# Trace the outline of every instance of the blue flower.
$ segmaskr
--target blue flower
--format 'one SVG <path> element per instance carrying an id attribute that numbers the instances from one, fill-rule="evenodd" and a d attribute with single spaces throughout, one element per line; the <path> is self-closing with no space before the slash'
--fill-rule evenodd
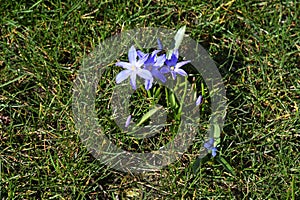
<path id="1" fill-rule="evenodd" d="M 178 61 L 179 56 L 178 49 L 175 49 L 172 54 L 170 59 L 166 59 L 165 63 L 166 65 L 161 70 L 162 73 L 171 73 L 173 79 L 175 80 L 176 78 L 176 74 L 182 75 L 183 76 L 187 76 L 187 73 L 183 70 L 179 68 L 186 64 L 190 62 L 190 60 L 184 61 L 177 63 Z"/>
<path id="2" fill-rule="evenodd" d="M 204 146 L 207 150 L 212 152 L 212 156 L 215 157 L 216 155 L 217 149 L 218 148 L 214 147 L 214 140 L 215 139 L 211 138 L 209 140 L 204 143 Z"/>
<path id="3" fill-rule="evenodd" d="M 157 37 L 158 49 L 159 50 L 163 50 L 163 45 L 160 39 L 158 38 Z"/>
<path id="4" fill-rule="evenodd" d="M 131 117 L 133 116 L 129 115 L 127 118 L 126 122 L 125 123 L 125 124 L 126 129 L 129 125 L 131 121 Z"/>
<path id="5" fill-rule="evenodd" d="M 141 67 L 144 63 L 146 61 L 147 57 L 143 57 L 142 59 L 137 60 L 137 54 L 136 50 L 134 46 L 132 46 L 129 50 L 128 55 L 129 63 L 127 62 L 123 62 L 121 61 L 116 63 L 116 66 L 119 66 L 124 68 L 125 70 L 122 71 L 117 75 L 116 80 L 117 84 L 120 83 L 126 79 L 130 76 L 130 82 L 133 89 L 136 90 L 136 75 L 137 75 L 146 80 L 152 79 L 152 73 L 145 69 L 142 69 Z"/>
<path id="6" fill-rule="evenodd" d="M 199 95 L 199 96 L 196 101 L 196 106 L 199 106 L 202 102 L 202 95 Z"/>
<path id="7" fill-rule="evenodd" d="M 159 71 L 159 68 L 163 66 L 166 59 L 166 57 L 165 55 L 157 56 L 157 52 L 158 53 L 161 51 L 159 50 L 154 50 L 151 55 L 146 54 L 140 51 L 137 52 L 141 60 L 147 56 L 147 60 L 144 63 L 144 69 L 145 69 L 151 72 L 152 76 L 158 79 L 163 82 L 165 82 L 167 81 L 163 74 Z M 146 90 L 150 89 L 152 87 L 153 79 L 152 77 L 151 79 L 145 80 L 145 86 Z"/>

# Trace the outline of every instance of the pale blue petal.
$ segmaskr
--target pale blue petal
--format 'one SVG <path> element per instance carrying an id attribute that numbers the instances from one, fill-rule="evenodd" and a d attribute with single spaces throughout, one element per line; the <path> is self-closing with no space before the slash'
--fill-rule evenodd
<path id="1" fill-rule="evenodd" d="M 139 58 L 140 59 L 145 58 L 143 57 L 148 56 L 148 54 L 141 52 L 143 51 L 138 50 L 137 53 L 137 54 Z"/>
<path id="2" fill-rule="evenodd" d="M 124 70 L 120 72 L 116 77 L 116 82 L 117 84 L 120 83 L 129 77 L 132 72 L 131 70 Z"/>
<path id="3" fill-rule="evenodd" d="M 217 153 L 215 152 L 217 152 L 217 148 L 215 147 L 213 148 L 212 149 L 212 156 L 215 157 Z"/>
<path id="4" fill-rule="evenodd" d="M 204 143 L 204 146 L 208 151 L 211 147 L 212 146 L 208 143 Z"/>
<path id="5" fill-rule="evenodd" d="M 163 49 L 163 45 L 160 39 L 158 37 L 157 41 L 158 45 L 158 49 L 161 50 Z"/>
<path id="6" fill-rule="evenodd" d="M 143 69 L 141 69 L 137 71 L 138 76 L 139 76 L 144 79 L 148 80 L 152 79 L 152 75 L 150 71 Z"/>
<path id="7" fill-rule="evenodd" d="M 157 59 L 154 66 L 158 66 L 159 67 L 163 66 L 164 63 L 166 59 L 165 55 L 164 55 L 157 57 Z"/>
<path id="8" fill-rule="evenodd" d="M 141 68 L 142 64 L 143 66 L 146 60 L 147 60 L 148 56 L 147 56 L 143 58 L 142 58 L 137 61 L 135 66 L 138 68 Z"/>
<path id="9" fill-rule="evenodd" d="M 127 62 L 124 62 L 120 61 L 118 62 L 114 65 L 122 67 L 126 69 L 131 70 L 132 64 L 131 64 Z"/>
<path id="10" fill-rule="evenodd" d="M 192 62 L 189 60 L 185 61 L 183 61 L 176 64 L 175 68 L 177 68 L 177 69 L 181 67 L 186 64 Z"/>
<path id="11" fill-rule="evenodd" d="M 170 67 L 166 66 L 165 66 L 161 68 L 160 71 L 161 73 L 166 74 L 164 73 L 169 73 L 170 71 Z"/>
<path id="12" fill-rule="evenodd" d="M 133 72 L 130 77 L 130 82 L 131 84 L 133 89 L 136 90 L 136 72 Z"/>
<path id="13" fill-rule="evenodd" d="M 152 70 L 152 75 L 156 78 L 162 81 L 163 83 L 166 82 L 166 78 L 164 76 L 160 71 L 156 70 Z"/>
<path id="14" fill-rule="evenodd" d="M 196 106 L 199 106 L 202 102 L 202 95 L 201 95 L 197 98 L 196 102 Z"/>
<path id="15" fill-rule="evenodd" d="M 133 116 L 129 115 L 127 118 L 125 125 L 126 129 L 128 127 L 131 121 L 131 117 Z"/>
<path id="16" fill-rule="evenodd" d="M 205 142 L 204 147 L 208 150 L 212 150 L 214 142 L 214 140 L 215 139 L 211 138 L 209 140 Z"/>
<path id="17" fill-rule="evenodd" d="M 155 50 L 152 52 L 152 56 L 153 56 L 160 52 L 162 50 Z"/>
<path id="18" fill-rule="evenodd" d="M 180 69 L 175 69 L 174 71 L 179 74 L 183 76 L 187 76 L 187 74 L 184 70 Z"/>
<path id="19" fill-rule="evenodd" d="M 137 53 L 135 47 L 133 46 L 131 46 L 130 50 L 129 48 L 128 56 L 129 62 L 134 65 L 136 64 Z"/>
<path id="20" fill-rule="evenodd" d="M 176 78 L 176 73 L 173 71 L 171 71 L 171 74 L 174 81 Z"/>

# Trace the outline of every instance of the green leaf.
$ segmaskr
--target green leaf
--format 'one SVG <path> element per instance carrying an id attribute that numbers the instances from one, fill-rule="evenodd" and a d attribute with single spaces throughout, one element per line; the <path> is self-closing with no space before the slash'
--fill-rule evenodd
<path id="1" fill-rule="evenodd" d="M 170 92 L 172 93 L 169 95 L 169 102 L 171 107 L 175 109 L 178 107 L 178 104 L 177 104 L 174 92 Z"/>
<path id="2" fill-rule="evenodd" d="M 143 123 L 153 115 L 159 110 L 163 107 L 161 106 L 157 106 L 159 107 L 156 107 L 148 111 L 142 118 L 136 126 L 139 126 Z"/>
<path id="3" fill-rule="evenodd" d="M 203 164 L 209 160 L 210 158 L 206 155 L 208 155 L 206 150 L 203 150 L 200 154 L 198 158 L 195 161 L 192 166 L 193 172 L 194 174 L 198 173 L 199 170 L 201 166 L 201 164 Z"/>
<path id="4" fill-rule="evenodd" d="M 225 159 L 226 158 L 221 157 L 223 156 L 218 156 L 216 160 L 224 166 L 232 175 L 236 176 L 236 174 L 233 168 Z"/>
<path id="5" fill-rule="evenodd" d="M 159 97 L 161 94 L 161 88 L 159 87 L 158 89 L 157 87 L 155 93 L 154 98 L 159 98 Z"/>
<path id="6" fill-rule="evenodd" d="M 185 33 L 186 27 L 187 26 L 184 26 L 180 28 L 177 32 L 174 38 L 175 42 L 175 46 L 174 49 L 179 49 L 179 47 L 181 44 Z"/>
<path id="7" fill-rule="evenodd" d="M 213 132 L 214 142 L 214 146 L 218 146 L 216 145 L 220 144 L 220 136 L 221 132 L 220 128 L 218 124 L 213 124 Z"/>
<path id="8" fill-rule="evenodd" d="M 175 36 L 174 37 L 175 43 L 174 48 L 167 51 L 166 54 L 167 59 L 171 59 L 172 54 L 175 49 L 179 49 L 179 47 L 181 44 L 184 37 L 186 26 L 181 27 L 178 31 L 177 31 Z"/>

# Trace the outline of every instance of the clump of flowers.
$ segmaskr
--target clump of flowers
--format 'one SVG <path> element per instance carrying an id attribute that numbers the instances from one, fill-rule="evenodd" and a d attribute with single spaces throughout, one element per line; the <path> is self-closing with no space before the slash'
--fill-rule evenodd
<path id="1" fill-rule="evenodd" d="M 146 54 L 139 50 L 137 51 L 135 47 L 132 45 L 128 52 L 128 58 L 129 62 L 125 62 L 121 61 L 116 63 L 116 65 L 121 67 L 125 69 L 119 73 L 116 78 L 117 85 L 129 77 L 130 77 L 130 84 L 135 91 L 137 89 L 136 84 L 136 79 L 137 75 L 145 80 L 145 89 L 148 90 L 152 87 L 154 78 L 163 82 L 167 81 L 165 74 L 170 73 L 174 81 L 177 75 L 187 76 L 187 74 L 181 67 L 191 62 L 190 60 L 178 62 L 179 56 L 178 48 L 173 50 L 170 59 L 167 58 L 165 54 L 158 56 L 157 55 L 161 50 L 155 50 L 150 54 Z"/>
<path id="2" fill-rule="evenodd" d="M 190 60 L 179 61 L 179 47 L 181 43 L 184 36 L 185 31 L 185 27 L 181 27 L 178 31 L 174 38 L 175 41 L 174 48 L 168 51 L 164 54 L 161 54 L 163 47 L 161 41 L 157 38 L 158 45 L 158 49 L 157 49 L 150 53 L 145 53 L 141 50 L 137 50 L 133 44 L 128 51 L 128 62 L 120 61 L 115 64 L 115 65 L 123 68 L 124 70 L 119 73 L 116 77 L 116 83 L 118 84 L 129 78 L 132 89 L 135 90 L 137 89 L 137 76 L 143 79 L 145 89 L 147 90 L 151 89 L 155 80 L 164 83 L 167 81 L 167 77 L 168 73 L 175 81 L 177 76 L 188 76 L 187 72 L 181 68 L 191 62 Z M 215 139 L 211 138 L 204 143 L 204 147 L 210 152 L 211 152 L 213 157 L 215 157 L 217 150 L 214 146 L 214 140 Z M 195 102 L 197 108 L 202 103 L 202 95 L 200 95 Z M 125 129 L 129 126 L 131 121 L 132 115 L 129 115 L 125 123 Z"/>
<path id="3" fill-rule="evenodd" d="M 123 62 L 121 61 L 116 63 L 116 66 L 119 66 L 124 68 L 125 70 L 122 71 L 117 75 L 116 80 L 117 84 L 120 83 L 129 77 L 130 77 L 130 82 L 133 89 L 136 90 L 136 77 L 137 75 L 146 80 L 151 80 L 153 77 L 150 71 L 146 69 L 142 68 L 142 67 L 147 59 L 146 55 L 142 58 L 137 60 L 137 52 L 134 46 L 132 46 L 129 50 L 128 54 L 128 58 L 129 62 Z"/>
<path id="4" fill-rule="evenodd" d="M 217 149 L 214 145 L 214 138 L 209 138 L 209 140 L 204 143 L 204 147 L 209 151 L 211 151 L 212 156 L 215 157 L 217 153 Z"/>

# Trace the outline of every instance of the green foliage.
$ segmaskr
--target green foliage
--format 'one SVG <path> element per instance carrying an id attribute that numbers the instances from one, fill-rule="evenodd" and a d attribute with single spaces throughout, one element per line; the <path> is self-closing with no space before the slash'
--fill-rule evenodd
<path id="1" fill-rule="evenodd" d="M 70 1 L 26 1 L 2 1 L 0 8 L 1 37 L 0 66 L 0 199 L 299 199 L 300 171 L 299 138 L 300 134 L 299 108 L 300 90 L 299 48 L 300 44 L 299 14 L 300 6 L 296 0 L 282 1 L 242 1 L 238 0 L 224 1 L 163 1 Z M 193 165 L 199 154 L 202 141 L 197 139 L 191 148 L 183 155 L 181 159 L 158 172 L 138 175 L 126 174 L 109 169 L 94 159 L 83 145 L 75 128 L 71 109 L 72 97 L 72 84 L 84 56 L 95 49 L 98 43 L 121 31 L 139 27 L 162 27 L 176 30 L 185 25 L 187 34 L 204 46 L 216 62 L 225 82 L 229 103 L 224 130 L 221 134 L 221 143 L 217 157 L 200 164 L 198 172 L 194 173 Z M 119 69 L 112 67 L 99 82 L 98 116 L 110 116 L 109 103 L 116 76 Z M 163 140 L 129 141 L 125 134 L 117 134 L 117 128 L 107 125 L 107 131 L 120 145 L 132 150 L 141 150 L 141 146 L 146 143 L 149 149 L 158 148 L 173 137 L 171 135 Z M 142 98 L 137 98 L 135 104 L 145 105 L 153 103 L 146 92 L 141 92 Z M 204 96 L 202 118 L 207 117 L 205 110 L 209 103 L 209 96 Z M 139 117 L 148 112 L 141 107 L 134 110 Z M 112 120 L 108 117 L 99 119 L 100 123 L 111 124 Z M 201 76 L 196 76 L 197 87 L 202 85 Z M 205 133 L 205 123 L 200 122 L 200 132 Z M 157 90 L 152 96 L 158 97 L 162 91 Z"/>

